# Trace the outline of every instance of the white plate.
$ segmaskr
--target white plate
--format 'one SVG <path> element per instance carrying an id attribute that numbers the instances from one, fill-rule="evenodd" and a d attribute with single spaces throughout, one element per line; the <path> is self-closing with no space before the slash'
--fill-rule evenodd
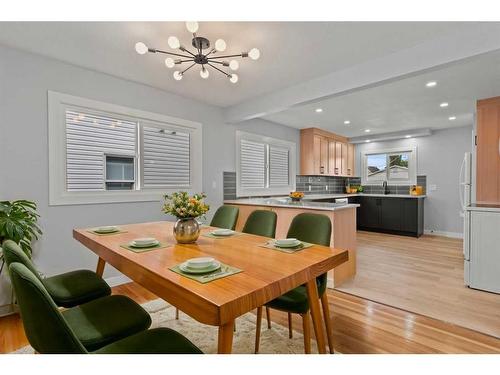
<path id="1" fill-rule="evenodd" d="M 218 270 L 221 266 L 221 265 L 218 261 L 214 261 L 210 266 L 204 268 L 200 268 L 198 269 L 192 268 L 187 265 L 187 261 L 179 265 L 180 270 L 183 272 L 193 274 L 202 274 L 212 272 Z"/>
<path id="2" fill-rule="evenodd" d="M 216 236 L 228 236 L 234 234 L 234 231 L 229 229 L 218 229 L 213 231 L 210 233 Z"/>
<path id="3" fill-rule="evenodd" d="M 130 242 L 130 246 L 138 248 L 143 248 L 157 246 L 159 243 L 159 241 L 155 239 L 153 239 L 153 241 L 146 243 L 139 243 L 135 240 L 134 240 Z"/>
<path id="4" fill-rule="evenodd" d="M 215 259 L 212 257 L 197 257 L 199 258 L 194 258 L 190 259 L 185 262 L 188 267 L 192 269 L 200 269 L 208 267 L 215 263 Z"/>
<path id="5" fill-rule="evenodd" d="M 298 240 L 294 238 L 291 238 L 287 239 L 279 239 L 275 240 L 275 245 L 281 247 L 295 247 L 301 244 L 301 241 Z"/>
<path id="6" fill-rule="evenodd" d="M 110 233 L 115 232 L 119 230 L 117 226 L 104 226 L 96 228 L 95 227 L 94 231 L 100 233 Z"/>

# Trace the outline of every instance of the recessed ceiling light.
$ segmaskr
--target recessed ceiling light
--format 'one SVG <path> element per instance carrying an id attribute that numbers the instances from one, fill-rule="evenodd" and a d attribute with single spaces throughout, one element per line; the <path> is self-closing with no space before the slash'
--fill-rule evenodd
<path id="1" fill-rule="evenodd" d="M 449 103 L 445 102 L 441 103 L 440 102 L 440 107 L 445 108 L 443 107 L 448 107 Z"/>
<path id="2" fill-rule="evenodd" d="M 368 133 L 372 130 L 369 129 L 365 129 L 365 132 Z"/>
<path id="3" fill-rule="evenodd" d="M 437 84 L 437 82 L 435 81 L 430 81 L 426 83 L 426 87 L 435 87 Z"/>
<path id="4" fill-rule="evenodd" d="M 316 108 L 315 111 L 316 113 L 320 113 L 324 111 L 323 110 L 322 108 Z"/>
<path id="5" fill-rule="evenodd" d="M 456 116 L 450 116 L 448 119 L 451 121 L 456 120 Z"/>
<path id="6" fill-rule="evenodd" d="M 350 121 L 349 120 L 345 120 L 344 123 L 345 125 L 349 125 L 350 123 Z"/>
<path id="7" fill-rule="evenodd" d="M 366 143 L 370 143 L 372 141 L 370 140 L 365 140 Z"/>
<path id="8" fill-rule="evenodd" d="M 411 135 L 406 135 L 405 138 L 411 138 Z"/>

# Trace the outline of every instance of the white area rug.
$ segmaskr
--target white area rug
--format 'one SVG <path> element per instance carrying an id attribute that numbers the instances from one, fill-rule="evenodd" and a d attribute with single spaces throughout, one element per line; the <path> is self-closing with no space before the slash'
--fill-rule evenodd
<path id="1" fill-rule="evenodd" d="M 171 328 L 179 332 L 188 338 L 204 352 L 208 354 L 217 352 L 217 335 L 218 331 L 217 327 L 201 324 L 180 311 L 179 321 L 175 319 L 175 308 L 160 299 L 157 299 L 141 305 L 145 310 L 149 312 L 152 318 L 152 324 L 151 328 L 164 327 Z M 259 354 L 304 354 L 303 337 L 301 333 L 294 331 L 293 338 L 288 339 L 288 329 L 274 322 L 271 329 L 267 329 L 267 324 L 265 319 L 263 319 Z M 256 315 L 249 313 L 237 319 L 233 342 L 233 353 L 242 354 L 250 354 L 254 353 L 254 348 L 256 324 Z M 14 352 L 20 354 L 32 354 L 33 350 L 29 345 Z M 311 339 L 312 353 L 317 353 L 315 340 Z"/>

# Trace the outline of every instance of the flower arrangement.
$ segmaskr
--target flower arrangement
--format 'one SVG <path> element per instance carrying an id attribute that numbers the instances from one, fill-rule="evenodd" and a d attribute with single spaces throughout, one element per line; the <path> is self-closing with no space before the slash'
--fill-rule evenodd
<path id="1" fill-rule="evenodd" d="M 290 198 L 292 198 L 293 201 L 298 201 L 304 197 L 304 193 L 302 192 L 294 191 L 296 192 L 292 192 L 289 194 Z"/>
<path id="2" fill-rule="evenodd" d="M 196 218 L 204 215 L 209 209 L 209 205 L 202 200 L 207 196 L 203 193 L 191 195 L 184 191 L 180 192 L 175 192 L 170 195 L 164 195 L 164 204 L 162 210 L 165 214 L 169 214 L 178 218 L 179 219 Z"/>

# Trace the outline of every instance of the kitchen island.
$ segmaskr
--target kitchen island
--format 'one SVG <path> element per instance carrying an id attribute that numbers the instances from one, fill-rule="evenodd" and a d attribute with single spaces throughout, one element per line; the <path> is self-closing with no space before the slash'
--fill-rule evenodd
<path id="1" fill-rule="evenodd" d="M 239 215 L 235 230 L 241 231 L 250 213 L 257 209 L 264 210 L 270 210 L 276 212 L 277 216 L 276 238 L 285 238 L 291 222 L 296 215 L 304 212 L 311 213 L 323 214 L 329 217 L 332 223 L 331 247 L 348 250 L 349 257 L 348 261 L 329 272 L 328 279 L 328 286 L 332 288 L 339 285 L 346 280 L 353 277 L 356 272 L 356 210 L 359 204 L 320 202 L 312 202 L 308 200 L 304 200 L 299 202 L 292 202 L 288 197 L 279 197 L 275 198 L 254 198 L 230 200 L 225 200 L 223 204 L 238 206 L 239 210 Z"/>

